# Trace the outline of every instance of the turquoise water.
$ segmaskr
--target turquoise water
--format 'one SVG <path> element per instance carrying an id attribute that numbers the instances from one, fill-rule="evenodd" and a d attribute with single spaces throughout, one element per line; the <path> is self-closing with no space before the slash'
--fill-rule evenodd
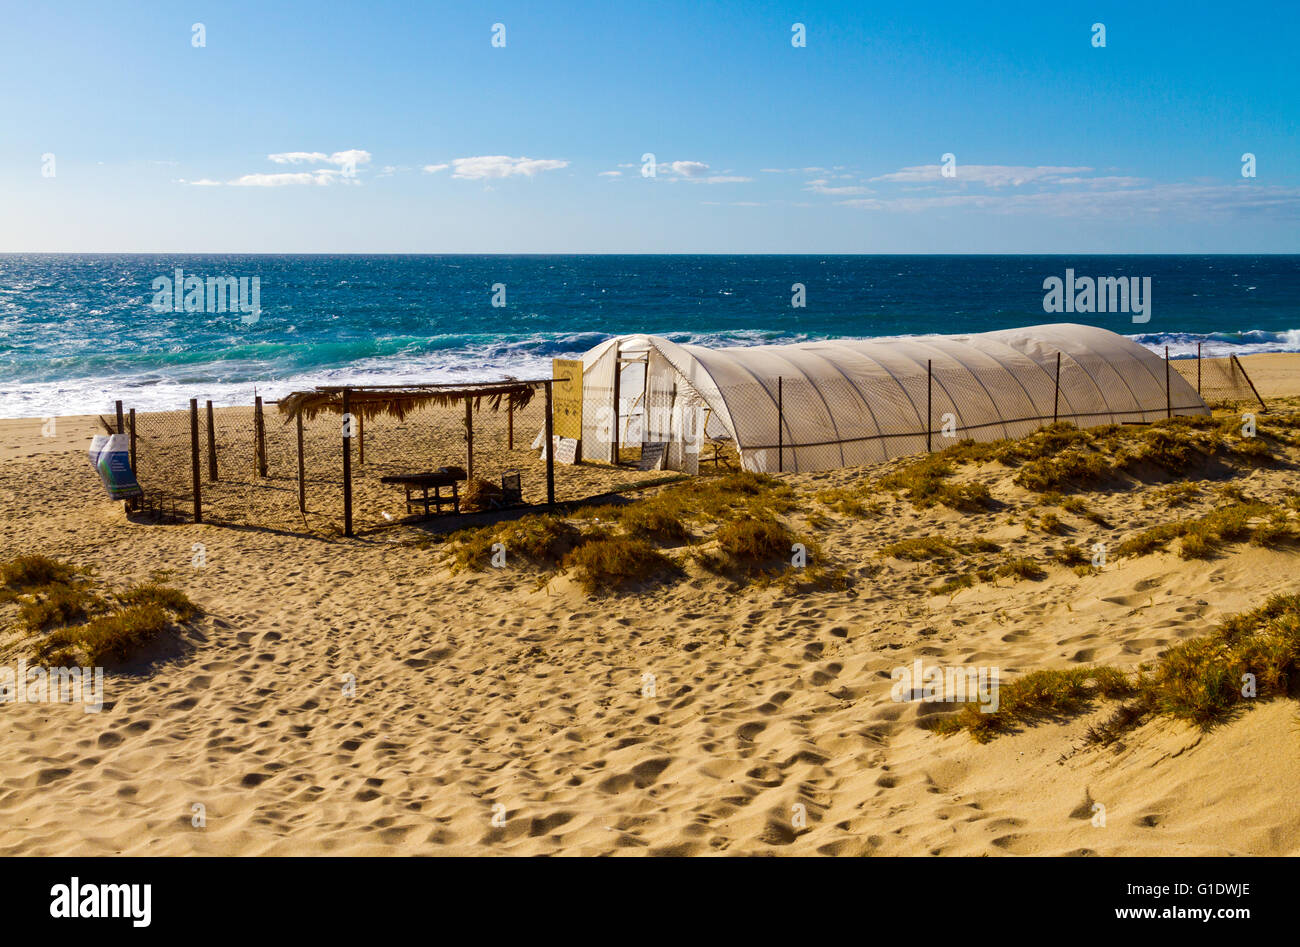
<path id="1" fill-rule="evenodd" d="M 40 416 L 105 410 L 116 397 L 140 409 L 173 409 L 198 396 L 224 404 L 249 404 L 254 388 L 269 396 L 317 383 L 429 381 L 548 375 L 551 357 L 575 356 L 613 334 L 647 332 L 705 345 L 755 344 L 832 337 L 871 337 L 972 332 L 1058 321 L 1086 322 L 1126 334 L 1158 350 L 1187 355 L 1204 342 L 1207 354 L 1300 351 L 1300 256 L 624 256 L 620 255 L 492 256 L 0 255 L 0 417 Z M 1068 266 L 1079 276 L 1151 277 L 1151 320 L 1137 326 L 1128 314 L 1050 314 L 1043 312 L 1044 279 L 1063 276 Z M 189 312 L 155 308 L 155 279 L 172 278 L 179 267 L 186 276 L 258 279 L 261 310 L 255 322 L 239 312 Z M 795 282 L 806 287 L 806 307 L 790 306 Z M 504 307 L 492 306 L 496 285 L 504 285 Z"/>

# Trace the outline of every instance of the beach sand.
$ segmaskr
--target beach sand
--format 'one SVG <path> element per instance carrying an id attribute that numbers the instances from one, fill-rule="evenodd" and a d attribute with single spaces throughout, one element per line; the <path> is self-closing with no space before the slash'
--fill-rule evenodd
<path id="1" fill-rule="evenodd" d="M 160 571 L 207 611 L 176 651 L 150 666 L 109 672 L 103 713 L 57 704 L 0 704 L 0 854 L 150 854 L 1062 854 L 1143 855 L 1300 854 L 1300 732 L 1294 700 L 1267 701 L 1209 732 L 1157 717 L 1108 748 L 1085 744 L 1084 733 L 1108 708 L 1060 723 L 1043 723 L 980 746 L 963 734 L 943 738 L 921 725 L 944 705 L 892 701 L 890 669 L 913 663 L 995 666 L 1008 678 L 1029 670 L 1109 663 L 1129 669 L 1277 592 L 1297 592 L 1300 551 L 1236 545 L 1209 561 L 1184 561 L 1171 551 L 1112 563 L 1092 577 L 1052 564 L 1044 581 L 1002 581 L 935 597 L 925 565 L 879 557 L 883 545 L 913 536 L 986 537 L 1046 562 L 1064 540 L 1023 526 L 1036 499 L 996 470 L 983 474 L 1005 511 L 978 518 L 939 508 L 922 512 L 886 493 L 884 515 L 862 519 L 834 516 L 817 533 L 825 552 L 856 575 L 850 589 L 790 593 L 777 586 L 740 589 L 692 566 L 684 580 L 649 593 L 588 599 L 565 576 L 551 580 L 523 567 L 451 574 L 444 550 L 417 530 L 396 527 L 353 540 L 218 526 L 132 524 L 103 494 L 83 454 L 96 419 L 66 418 L 45 438 L 39 420 L 0 421 L 0 560 L 35 552 L 91 567 L 107 586 L 124 587 Z M 1062 513 L 1072 543 L 1113 542 L 1170 514 L 1152 501 L 1152 485 L 1085 495 L 1111 528 Z M 1300 355 L 1243 359 L 1264 397 L 1300 396 Z M 1248 495 L 1275 501 L 1297 485 L 1294 469 L 1275 465 L 1236 479 Z M 862 481 L 868 470 L 787 476 L 801 494 Z M 21 643 L 8 605 L 0 650 L 11 661 Z M 1208 489 L 1186 512 L 1204 512 L 1218 502 Z M 203 544 L 207 565 L 194 567 L 195 544 Z M 1105 806 L 1105 826 L 1094 825 L 1094 804 Z"/>

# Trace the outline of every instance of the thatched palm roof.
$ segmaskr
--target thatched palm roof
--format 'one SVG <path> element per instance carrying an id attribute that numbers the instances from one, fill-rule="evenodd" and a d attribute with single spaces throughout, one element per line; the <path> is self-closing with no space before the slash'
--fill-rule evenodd
<path id="1" fill-rule="evenodd" d="M 429 405 L 444 407 L 468 401 L 472 402 L 474 410 L 479 410 L 485 400 L 490 410 L 497 411 L 503 402 L 517 410 L 527 406 L 541 383 L 509 379 L 504 381 L 406 387 L 377 386 L 350 388 L 350 413 L 366 418 L 387 414 L 403 420 L 410 411 Z M 301 413 L 305 420 L 310 420 L 322 412 L 342 413 L 344 387 L 330 386 L 292 393 L 279 399 L 279 410 L 289 420 Z"/>

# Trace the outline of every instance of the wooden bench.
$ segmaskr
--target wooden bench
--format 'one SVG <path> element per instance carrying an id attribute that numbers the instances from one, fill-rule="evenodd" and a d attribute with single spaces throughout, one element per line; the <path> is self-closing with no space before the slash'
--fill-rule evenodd
<path id="1" fill-rule="evenodd" d="M 445 467 L 436 471 L 419 473 L 387 476 L 381 478 L 381 483 L 400 485 L 404 487 L 407 513 L 411 513 L 413 506 L 422 506 L 426 516 L 430 515 L 430 506 L 436 513 L 441 513 L 444 505 L 450 505 L 458 515 L 460 511 L 459 504 L 458 482 L 466 480 L 466 471 L 455 467 Z M 451 486 L 451 496 L 442 496 L 441 488 Z M 417 489 L 421 491 L 420 496 L 412 496 L 412 491 Z M 434 491 L 432 496 L 428 493 L 431 487 Z"/>

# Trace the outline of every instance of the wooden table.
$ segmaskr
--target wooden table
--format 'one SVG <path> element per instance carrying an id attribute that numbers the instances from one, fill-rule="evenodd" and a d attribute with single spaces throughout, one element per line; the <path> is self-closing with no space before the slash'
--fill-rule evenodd
<path id="1" fill-rule="evenodd" d="M 441 513 L 443 505 L 451 505 L 455 513 L 459 514 L 458 482 L 466 479 L 465 473 L 458 471 L 435 471 L 421 473 L 387 476 L 381 478 L 381 483 L 403 485 L 405 492 L 407 513 L 412 512 L 412 505 L 423 505 L 425 516 L 430 515 L 431 504 L 437 513 Z M 451 486 L 452 493 L 450 497 L 443 496 L 440 491 L 444 486 Z M 412 496 L 412 489 L 419 489 L 422 494 L 416 498 Z M 433 496 L 428 495 L 430 487 L 434 491 Z"/>

